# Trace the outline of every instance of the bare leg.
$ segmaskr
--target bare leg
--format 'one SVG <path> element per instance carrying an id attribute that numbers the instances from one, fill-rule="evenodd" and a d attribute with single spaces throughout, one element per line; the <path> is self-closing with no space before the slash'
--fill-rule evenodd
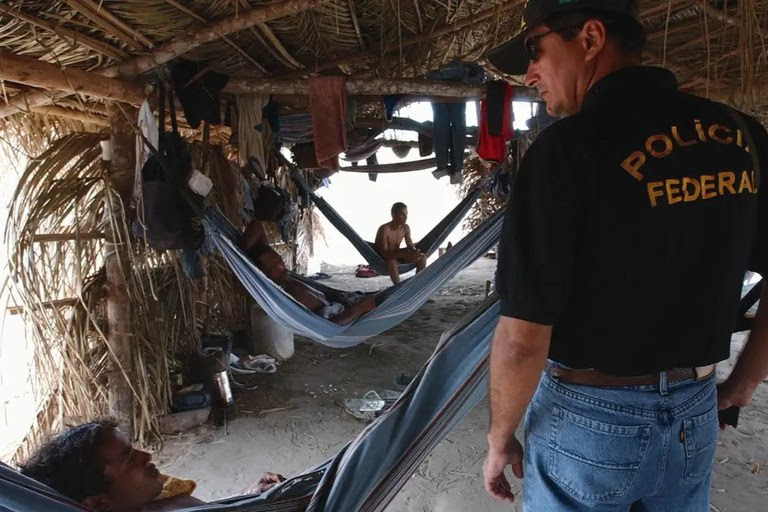
<path id="1" fill-rule="evenodd" d="M 393 284 L 398 284 L 400 281 L 400 277 L 398 269 L 398 263 L 397 259 L 393 258 L 388 260 L 387 261 L 387 266 L 388 272 Z"/>
<path id="2" fill-rule="evenodd" d="M 351 322 L 375 308 L 375 295 L 370 295 L 351 306 L 346 308 L 342 313 L 334 317 L 330 318 L 331 321 L 338 324 L 346 324 Z"/>

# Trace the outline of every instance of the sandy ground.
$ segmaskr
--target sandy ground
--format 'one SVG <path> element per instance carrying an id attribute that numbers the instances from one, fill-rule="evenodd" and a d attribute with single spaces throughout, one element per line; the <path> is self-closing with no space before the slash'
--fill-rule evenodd
<path id="1" fill-rule="evenodd" d="M 301 338 L 296 338 L 296 355 L 280 366 L 276 374 L 257 376 L 253 381 L 258 387 L 252 391 L 241 391 L 236 394 L 239 416 L 224 428 L 217 429 L 207 426 L 168 440 L 156 458 L 161 471 L 198 481 L 196 496 L 204 500 L 213 500 L 237 494 L 266 470 L 291 475 L 325 461 L 365 426 L 343 410 L 339 405 L 344 398 L 359 397 L 371 390 L 392 389 L 393 379 L 401 373 L 414 374 L 429 356 L 441 332 L 485 297 L 485 281 L 492 278 L 496 261 L 481 259 L 456 277 L 414 316 L 399 326 L 352 349 L 342 350 L 331 349 Z M 494 502 L 482 489 L 481 473 L 488 419 L 487 403 L 483 403 L 465 418 L 431 453 L 389 507 L 388 511 L 448 512 L 521 510 L 522 506 Z M 764 383 L 757 392 L 752 407 L 742 411 L 739 429 L 724 431 L 719 440 L 712 486 L 712 510 L 721 512 L 768 510 L 768 448 L 768 386 Z M 342 289 L 373 290 L 387 285 L 389 280 L 382 277 L 364 280 L 351 277 L 349 268 L 323 267 L 334 278 L 324 282 Z M 734 351 L 741 346 L 744 337 L 734 336 Z M 514 481 L 514 489 L 519 492 L 520 482 Z"/>

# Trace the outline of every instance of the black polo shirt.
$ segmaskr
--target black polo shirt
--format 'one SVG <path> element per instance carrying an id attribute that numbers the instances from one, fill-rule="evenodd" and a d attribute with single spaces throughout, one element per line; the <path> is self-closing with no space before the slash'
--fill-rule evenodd
<path id="1" fill-rule="evenodd" d="M 638 67 L 619 70 L 600 80 L 587 93 L 580 112 L 555 123 L 540 134 L 523 159 L 510 199 L 500 242 L 497 279 L 502 315 L 553 326 L 550 358 L 574 368 L 595 368 L 618 375 L 644 374 L 671 368 L 706 365 L 728 358 L 731 333 L 736 318 L 744 271 L 749 269 L 762 274 L 768 264 L 767 198 L 748 150 L 747 138 L 723 105 L 677 91 L 675 75 L 660 68 Z M 767 163 L 768 135 L 754 119 L 745 117 L 761 161 Z"/>

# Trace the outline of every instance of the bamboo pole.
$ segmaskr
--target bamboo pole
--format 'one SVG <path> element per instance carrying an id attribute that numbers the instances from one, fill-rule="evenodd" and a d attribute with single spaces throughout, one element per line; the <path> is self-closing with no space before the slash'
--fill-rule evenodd
<path id="1" fill-rule="evenodd" d="M 133 77 L 151 70 L 199 46 L 218 39 L 223 36 L 278 18 L 296 14 L 328 2 L 330 0 L 286 0 L 284 1 L 262 5 L 210 23 L 210 24 L 185 33 L 159 45 L 147 54 L 136 57 L 126 62 L 117 64 L 104 69 L 101 74 L 111 77 L 119 76 L 124 77 Z"/>
<path id="2" fill-rule="evenodd" d="M 127 284 L 127 276 L 130 270 L 121 228 L 124 223 L 124 205 L 128 204 L 128 197 L 124 197 L 122 203 L 113 198 L 109 210 L 111 215 L 106 234 L 106 244 L 107 252 L 105 261 L 107 284 L 106 314 L 107 318 L 107 341 L 110 351 L 107 388 L 110 415 L 116 418 L 122 430 L 129 439 L 133 439 L 133 416 L 134 396 L 130 383 L 133 373 L 131 342 L 133 338 L 130 333 L 131 325 L 131 304 Z M 113 181 L 118 174 L 124 174 L 134 168 L 135 158 L 134 133 L 127 116 L 134 119 L 137 113 L 135 109 L 108 103 L 107 105 L 111 129 L 112 159 L 110 163 L 109 178 Z"/>
<path id="3" fill-rule="evenodd" d="M 144 90 L 140 85 L 120 80 L 104 77 L 94 73 L 70 67 L 65 69 L 33 58 L 16 55 L 11 52 L 0 50 L 0 79 L 56 91 L 73 92 L 139 105 L 146 97 Z"/>

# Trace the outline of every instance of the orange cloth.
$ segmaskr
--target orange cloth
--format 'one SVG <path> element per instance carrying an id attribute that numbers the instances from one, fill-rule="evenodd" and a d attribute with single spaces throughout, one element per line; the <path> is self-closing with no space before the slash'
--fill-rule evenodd
<path id="1" fill-rule="evenodd" d="M 314 138 L 315 152 L 318 164 L 328 169 L 335 171 L 340 168 L 338 155 L 346 151 L 347 147 L 346 134 L 347 102 L 345 78 L 338 76 L 329 76 L 327 77 L 314 77 L 309 79 L 309 100 Z"/>

